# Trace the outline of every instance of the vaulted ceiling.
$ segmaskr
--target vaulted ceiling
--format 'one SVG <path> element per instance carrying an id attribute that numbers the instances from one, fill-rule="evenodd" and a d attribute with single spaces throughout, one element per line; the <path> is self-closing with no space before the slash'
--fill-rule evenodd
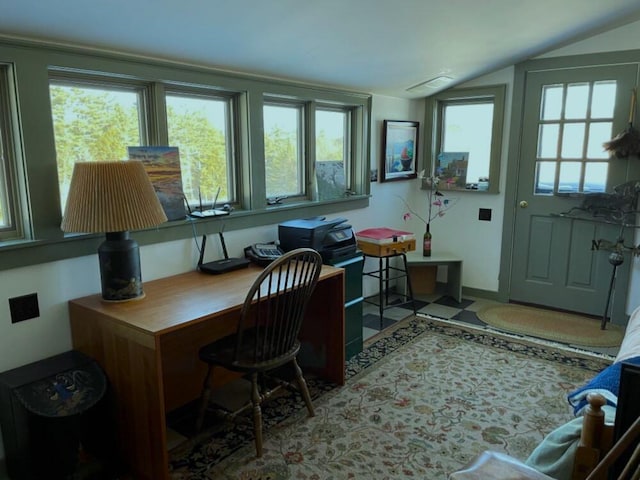
<path id="1" fill-rule="evenodd" d="M 80 0 L 43 1 L 39 0 L 3 1 L 0 10 L 0 35 L 43 40 L 184 62 L 237 72 L 241 72 L 404 98 L 420 97 L 600 32 L 640 19 L 640 2 L 636 0 L 231 0 L 106 0 L 95 2 Z M 432 88 L 407 89 L 440 76 L 449 77 L 451 81 Z"/>

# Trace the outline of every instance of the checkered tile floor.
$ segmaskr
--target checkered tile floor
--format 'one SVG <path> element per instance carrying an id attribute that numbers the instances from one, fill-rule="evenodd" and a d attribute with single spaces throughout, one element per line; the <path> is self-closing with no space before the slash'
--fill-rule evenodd
<path id="1" fill-rule="evenodd" d="M 416 296 L 415 301 L 416 311 L 442 318 L 460 321 L 478 326 L 487 325 L 477 317 L 476 312 L 483 307 L 494 302 L 488 300 L 464 298 L 460 304 L 448 296 L 444 296 L 440 293 Z M 382 329 L 387 328 L 396 322 L 405 318 L 413 312 L 411 302 L 403 303 L 403 296 L 390 294 L 388 306 L 383 312 Z M 378 306 L 368 302 L 378 302 L 378 295 L 368 298 L 364 305 L 363 312 L 363 324 L 365 340 L 381 330 L 380 318 Z"/>
<path id="2" fill-rule="evenodd" d="M 437 317 L 456 321 L 484 328 L 487 324 L 478 318 L 476 312 L 485 306 L 498 303 L 490 300 L 474 298 L 464 298 L 460 304 L 450 297 L 437 292 L 429 295 L 416 295 L 415 300 L 416 311 Z M 368 298 L 363 307 L 363 337 L 365 341 L 382 330 L 405 318 L 413 313 L 411 302 L 403 303 L 404 297 L 399 295 L 390 294 L 387 308 L 383 310 L 382 329 L 380 323 L 379 307 L 369 302 L 377 303 L 378 299 L 377 295 Z M 615 356 L 620 347 L 588 347 L 588 350 L 598 353 Z"/>

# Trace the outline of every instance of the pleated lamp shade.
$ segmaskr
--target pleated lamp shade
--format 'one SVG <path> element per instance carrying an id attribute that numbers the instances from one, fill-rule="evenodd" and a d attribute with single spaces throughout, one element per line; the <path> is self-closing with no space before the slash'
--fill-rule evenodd
<path id="1" fill-rule="evenodd" d="M 101 276 L 102 296 L 105 301 L 118 302 L 144 298 L 142 283 L 138 242 L 129 237 L 129 231 L 153 227 L 168 220 L 165 214 L 143 165 L 140 161 L 110 161 L 108 162 L 79 162 L 75 164 L 61 229 L 66 232 L 91 233 L 106 233 L 106 240 L 100 246 L 98 252 Z"/>
<path id="2" fill-rule="evenodd" d="M 75 164 L 61 229 L 66 232 L 91 233 L 117 232 L 150 228 L 168 220 L 141 161 L 100 161 L 98 162 L 79 162 Z"/>

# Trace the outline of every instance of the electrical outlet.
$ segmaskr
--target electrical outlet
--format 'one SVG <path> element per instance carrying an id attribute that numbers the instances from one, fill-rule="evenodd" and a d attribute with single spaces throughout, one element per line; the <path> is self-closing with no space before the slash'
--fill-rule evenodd
<path id="1" fill-rule="evenodd" d="M 482 221 L 491 221 L 492 214 L 492 210 L 487 208 L 480 208 L 479 210 L 479 214 L 478 219 Z"/>
<path id="2" fill-rule="evenodd" d="M 34 293 L 9 299 L 9 303 L 12 323 L 15 323 L 26 320 L 39 317 L 40 316 L 37 293 Z"/>

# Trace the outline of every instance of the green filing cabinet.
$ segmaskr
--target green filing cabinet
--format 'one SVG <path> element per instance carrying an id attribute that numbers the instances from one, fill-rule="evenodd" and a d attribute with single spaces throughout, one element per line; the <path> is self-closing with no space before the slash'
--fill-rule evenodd
<path id="1" fill-rule="evenodd" d="M 363 347 L 363 326 L 362 322 L 363 310 L 362 275 L 364 261 L 364 257 L 360 251 L 357 251 L 353 254 L 348 256 L 330 260 L 325 263 L 345 269 L 345 359 L 349 359 L 361 351 Z"/>

